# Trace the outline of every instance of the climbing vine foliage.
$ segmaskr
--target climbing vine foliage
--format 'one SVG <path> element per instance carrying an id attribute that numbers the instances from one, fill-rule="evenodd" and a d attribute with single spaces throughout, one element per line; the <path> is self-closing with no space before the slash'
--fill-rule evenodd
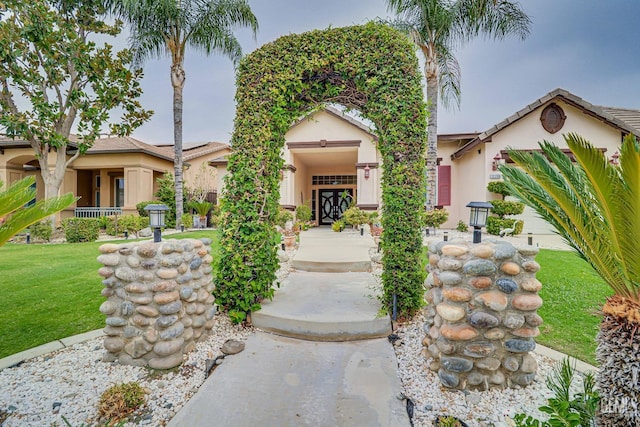
<path id="1" fill-rule="evenodd" d="M 232 142 L 234 152 L 229 161 L 221 227 L 221 260 L 217 277 L 216 300 L 235 320 L 242 320 L 245 314 L 260 309 L 260 301 L 273 296 L 273 285 L 278 264 L 274 225 L 279 206 L 279 178 L 284 162 L 281 157 L 286 133 L 294 121 L 327 103 L 337 103 L 360 111 L 361 115 L 375 123 L 383 165 L 383 294 L 384 308 L 391 312 L 394 293 L 399 316 L 411 316 L 422 306 L 424 271 L 421 260 L 420 215 L 425 203 L 424 158 L 426 135 L 426 114 L 417 59 L 410 41 L 396 30 L 377 22 L 364 25 L 324 30 L 285 36 L 265 45 L 243 59 L 238 70 L 236 99 L 237 111 Z"/>

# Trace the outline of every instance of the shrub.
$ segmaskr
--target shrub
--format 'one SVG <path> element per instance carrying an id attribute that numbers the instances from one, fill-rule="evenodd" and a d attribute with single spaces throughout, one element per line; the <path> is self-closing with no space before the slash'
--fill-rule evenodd
<path id="1" fill-rule="evenodd" d="M 149 217 L 141 217 L 137 215 L 124 215 L 122 216 L 110 216 L 107 223 L 106 232 L 108 235 L 115 236 L 122 235 L 126 230 L 129 234 L 133 234 L 137 236 L 140 230 L 149 226 Z"/>
<path id="2" fill-rule="evenodd" d="M 283 208 L 280 208 L 276 217 L 275 223 L 281 227 L 285 228 L 285 224 L 289 221 L 293 221 L 293 215 L 290 211 Z"/>
<path id="3" fill-rule="evenodd" d="M 192 228 L 193 226 L 193 218 L 192 214 L 188 213 L 184 213 L 182 216 L 182 226 L 183 224 L 185 228 Z"/>
<path id="4" fill-rule="evenodd" d="M 103 393 L 100 398 L 98 411 L 101 418 L 113 421 L 119 421 L 126 418 L 145 403 L 145 393 L 142 387 L 136 382 L 132 382 L 112 386 Z"/>
<path id="5" fill-rule="evenodd" d="M 371 227 L 372 226 L 375 224 L 379 225 L 381 223 L 381 219 L 380 215 L 378 211 L 373 211 L 369 213 L 368 214 L 368 223 Z"/>
<path id="6" fill-rule="evenodd" d="M 507 185 L 504 181 L 503 181 L 493 181 L 488 183 L 487 189 L 489 192 L 496 193 L 502 195 L 503 200 L 506 196 L 512 195 L 511 194 L 510 190 Z"/>
<path id="7" fill-rule="evenodd" d="M 100 220 L 96 218 L 67 218 L 62 221 L 62 226 L 64 230 L 67 243 L 89 242 L 97 240 L 98 238 L 100 227 Z"/>
<path id="8" fill-rule="evenodd" d="M 336 232 L 340 232 L 344 229 L 345 225 L 345 222 L 342 220 L 339 220 L 335 221 L 331 224 L 332 230 Z"/>
<path id="9" fill-rule="evenodd" d="M 165 223 L 168 228 L 174 228 L 176 225 L 176 216 L 175 193 L 175 184 L 173 174 L 169 173 L 165 173 L 163 177 L 158 179 L 157 182 L 159 186 L 157 192 L 153 195 L 160 201 L 152 203 L 161 203 L 170 208 L 165 217 Z M 183 192 L 183 206 L 187 205 L 186 196 L 186 192 Z"/>
<path id="10" fill-rule="evenodd" d="M 40 221 L 33 224 L 29 227 L 29 231 L 32 237 L 49 242 L 51 239 L 53 233 L 53 229 L 49 221 Z"/>
<path id="11" fill-rule="evenodd" d="M 523 213 L 524 209 L 524 204 L 520 202 L 514 201 L 494 200 L 490 202 L 493 206 L 491 213 L 501 218 L 507 215 L 518 215 Z"/>
<path id="12" fill-rule="evenodd" d="M 152 204 L 158 203 L 159 202 L 151 201 L 144 201 L 137 204 L 136 203 L 136 208 L 138 212 L 138 214 L 142 217 L 148 217 L 148 213 L 149 212 L 144 209 L 147 205 Z"/>
<path id="13" fill-rule="evenodd" d="M 468 230 L 468 224 L 461 220 L 459 220 L 457 226 L 456 225 L 456 230 L 460 232 L 467 232 Z"/>
<path id="14" fill-rule="evenodd" d="M 359 225 L 367 223 L 369 218 L 367 213 L 363 211 L 355 206 L 353 206 L 344 211 L 343 217 L 344 223 L 351 225 L 355 227 L 359 226 Z"/>
<path id="15" fill-rule="evenodd" d="M 513 227 L 515 222 L 518 221 L 515 227 L 515 232 L 514 230 L 513 235 L 521 234 L 523 227 L 523 221 L 510 218 L 499 218 L 495 216 L 489 216 L 487 219 L 486 231 L 490 234 L 495 235 L 499 235 L 501 230 Z"/>
<path id="16" fill-rule="evenodd" d="M 310 206 L 306 204 L 304 204 L 296 207 L 296 220 L 302 223 L 305 223 L 311 220 L 312 211 L 311 210 Z"/>
<path id="17" fill-rule="evenodd" d="M 425 212 L 424 219 L 425 226 L 437 228 L 440 227 L 443 223 L 447 221 L 448 217 L 448 212 L 443 209 L 433 209 L 433 210 Z"/>

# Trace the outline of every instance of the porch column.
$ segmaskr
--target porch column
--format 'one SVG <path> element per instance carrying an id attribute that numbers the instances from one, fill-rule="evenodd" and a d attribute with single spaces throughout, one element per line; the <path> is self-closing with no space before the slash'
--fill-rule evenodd
<path id="1" fill-rule="evenodd" d="M 292 165 L 288 164 L 284 168 L 281 172 L 282 178 L 280 182 L 280 206 L 287 208 L 295 208 L 295 177 L 296 167 Z"/>
<path id="2" fill-rule="evenodd" d="M 357 175 L 357 207 L 364 210 L 377 210 L 379 207 L 379 194 L 378 190 L 380 182 L 379 169 L 378 163 L 356 163 Z"/>
<path id="3" fill-rule="evenodd" d="M 140 167 L 124 168 L 125 190 L 125 201 L 123 209 L 128 210 L 135 210 L 138 202 L 153 200 L 154 195 L 153 186 L 153 170 Z"/>

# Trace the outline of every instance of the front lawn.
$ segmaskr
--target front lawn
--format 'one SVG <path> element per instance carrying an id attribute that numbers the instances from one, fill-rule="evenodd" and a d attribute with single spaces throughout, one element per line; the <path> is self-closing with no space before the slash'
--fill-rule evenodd
<path id="1" fill-rule="evenodd" d="M 103 286 L 97 272 L 101 265 L 96 259 L 99 254 L 98 247 L 106 242 L 92 242 L 73 244 L 8 244 L 0 248 L 0 322 L 2 326 L 0 334 L 0 358 L 62 338 L 104 327 L 105 316 L 99 312 L 99 307 L 106 299 L 100 295 Z M 212 250 L 217 251 L 217 233 L 205 230 L 194 232 L 187 232 L 166 237 L 170 238 L 193 238 L 208 237 L 213 239 Z"/>

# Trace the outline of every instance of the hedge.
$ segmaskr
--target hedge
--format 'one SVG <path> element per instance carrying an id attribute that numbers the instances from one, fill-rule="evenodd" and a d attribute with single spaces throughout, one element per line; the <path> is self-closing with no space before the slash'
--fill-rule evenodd
<path id="1" fill-rule="evenodd" d="M 502 219 L 495 216 L 489 216 L 487 219 L 486 229 L 489 234 L 495 235 L 499 235 L 501 230 L 511 228 L 517 220 L 518 222 L 512 235 L 517 235 L 522 233 L 523 227 L 523 221 L 515 219 L 507 218 Z"/>
<path id="2" fill-rule="evenodd" d="M 100 227 L 100 219 L 96 218 L 77 218 L 67 218 L 62 221 L 62 226 L 64 230 L 67 243 L 91 242 L 98 239 Z"/>
<path id="3" fill-rule="evenodd" d="M 425 177 L 426 111 L 418 61 L 411 40 L 396 30 L 380 23 L 369 24 L 287 35 L 265 45 L 243 58 L 238 68 L 236 100 L 237 109 L 232 140 L 234 151 L 229 160 L 220 226 L 220 264 L 216 280 L 216 301 L 236 321 L 241 321 L 248 312 L 259 310 L 262 299 L 272 298 L 278 265 L 276 249 L 272 244 L 280 198 L 279 177 L 284 161 L 280 155 L 285 140 L 284 135 L 295 121 L 319 108 L 325 103 L 337 103 L 359 110 L 362 116 L 374 123 L 383 165 L 382 189 L 384 237 L 382 241 L 383 259 L 383 309 L 391 313 L 393 296 L 397 296 L 398 316 L 407 317 L 419 311 L 423 303 L 423 284 L 425 273 L 422 260 L 421 215 L 425 202 Z"/>

